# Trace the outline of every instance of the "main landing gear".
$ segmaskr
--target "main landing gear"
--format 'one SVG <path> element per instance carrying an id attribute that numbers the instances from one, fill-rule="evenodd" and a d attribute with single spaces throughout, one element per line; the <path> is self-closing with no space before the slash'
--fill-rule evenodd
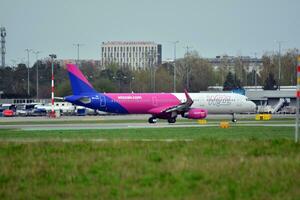
<path id="1" fill-rule="evenodd" d="M 237 121 L 237 119 L 235 117 L 235 113 L 232 113 L 232 122 L 236 123 Z"/>
<path id="2" fill-rule="evenodd" d="M 172 117 L 174 118 L 170 118 L 168 119 L 168 123 L 175 123 L 176 121 L 176 117 Z"/>
<path id="3" fill-rule="evenodd" d="M 150 117 L 148 120 L 149 123 L 152 124 L 156 123 L 157 122 L 157 118 L 154 117 Z"/>
<path id="4" fill-rule="evenodd" d="M 148 121 L 150 124 L 158 123 L 156 122 L 158 121 L 157 118 L 152 116 L 152 117 L 149 118 Z M 171 118 L 167 119 L 168 123 L 175 123 L 176 121 L 176 117 Z"/>

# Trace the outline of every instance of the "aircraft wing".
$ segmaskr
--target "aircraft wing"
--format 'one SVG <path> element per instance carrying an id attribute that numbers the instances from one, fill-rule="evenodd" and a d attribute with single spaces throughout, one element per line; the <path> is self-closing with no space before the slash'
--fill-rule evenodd
<path id="1" fill-rule="evenodd" d="M 186 102 L 184 102 L 180 104 L 169 108 L 164 111 L 164 112 L 169 113 L 175 111 L 179 112 L 183 112 L 189 110 L 189 109 L 193 103 L 193 101 L 186 90 L 184 90 L 185 96 L 186 94 L 186 100 L 187 98 Z"/>
<path id="2" fill-rule="evenodd" d="M 193 101 L 186 90 L 184 92 L 186 96 L 187 101 L 174 106 L 165 106 L 154 108 L 150 110 L 149 109 L 149 113 L 159 115 L 157 114 L 170 113 L 179 113 L 188 111 L 191 106 L 193 103 Z"/>

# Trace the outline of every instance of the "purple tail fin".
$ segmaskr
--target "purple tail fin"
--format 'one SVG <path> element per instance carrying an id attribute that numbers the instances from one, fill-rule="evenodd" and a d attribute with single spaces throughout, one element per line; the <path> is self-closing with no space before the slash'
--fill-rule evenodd
<path id="1" fill-rule="evenodd" d="M 74 95 L 86 94 L 97 93 L 97 92 L 93 87 L 88 81 L 82 73 L 75 64 L 66 64 L 72 89 Z"/>

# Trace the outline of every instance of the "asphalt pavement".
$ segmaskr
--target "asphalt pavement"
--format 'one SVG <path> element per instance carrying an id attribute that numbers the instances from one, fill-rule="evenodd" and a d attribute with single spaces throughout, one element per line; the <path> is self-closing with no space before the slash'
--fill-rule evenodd
<path id="1" fill-rule="evenodd" d="M 108 116 L 86 116 L 82 117 L 74 116 L 64 116 L 57 119 L 53 119 L 46 117 L 26 117 L 0 118 L 1 126 L 0 124 L 0 129 L 10 129 L 33 130 L 76 130 L 99 129 L 123 129 L 134 128 L 138 129 L 147 128 L 168 128 L 191 127 L 213 127 L 219 126 L 219 122 L 222 120 L 230 121 L 231 117 L 230 115 L 212 115 L 208 118 L 209 124 L 199 124 L 194 120 L 182 122 L 179 121 L 174 124 L 169 124 L 164 119 L 155 124 L 150 124 L 147 122 L 149 115 L 110 115 Z M 275 123 L 271 121 L 260 122 L 254 121 L 255 115 L 237 115 L 237 119 L 244 119 L 235 123 L 231 123 L 231 126 L 256 126 L 279 127 L 295 127 L 293 121 L 279 121 L 282 123 Z M 118 122 L 114 123 L 113 120 L 145 120 L 145 122 Z M 293 119 L 294 116 L 280 115 L 273 118 L 289 118 Z M 95 119 L 100 121 L 104 120 L 111 121 L 108 123 L 95 123 Z M 5 124 L 5 122 L 22 122 L 19 124 Z M 44 122 L 40 124 L 36 123 L 29 124 L 31 122 L 40 122 L 38 121 Z M 210 122 L 209 119 L 216 119 L 217 121 Z M 51 123 L 54 121 L 58 121 L 61 123 Z M 250 120 L 244 120 L 249 118 L 253 118 Z M 89 121 L 93 121 L 93 123 L 89 123 Z M 80 122 L 85 120 L 85 123 Z"/>

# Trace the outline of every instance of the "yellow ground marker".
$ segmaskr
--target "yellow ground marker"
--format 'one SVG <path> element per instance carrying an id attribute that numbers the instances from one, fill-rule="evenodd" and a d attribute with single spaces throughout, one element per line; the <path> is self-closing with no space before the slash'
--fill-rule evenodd
<path id="1" fill-rule="evenodd" d="M 202 125 L 207 124 L 207 120 L 203 119 L 202 120 L 198 120 L 198 124 Z"/>
<path id="2" fill-rule="evenodd" d="M 220 128 L 229 128 L 229 122 L 225 121 L 221 121 L 220 124 Z"/>
<path id="3" fill-rule="evenodd" d="M 272 115 L 270 114 L 257 114 L 255 118 L 255 120 L 270 120 L 272 117 Z"/>

